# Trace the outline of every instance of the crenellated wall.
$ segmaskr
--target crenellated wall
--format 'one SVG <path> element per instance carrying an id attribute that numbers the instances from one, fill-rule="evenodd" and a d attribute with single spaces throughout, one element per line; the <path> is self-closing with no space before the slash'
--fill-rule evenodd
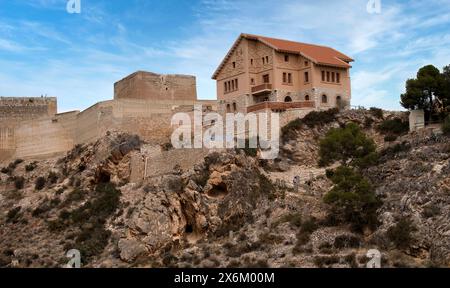
<path id="1" fill-rule="evenodd" d="M 16 134 L 16 130 L 19 125 L 25 121 L 30 121 L 44 117 L 50 117 L 56 114 L 57 108 L 57 99 L 52 97 L 29 97 L 25 98 L 7 97 L 0 97 L 0 161 L 10 158 L 15 153 L 17 140 Z"/>
<path id="2" fill-rule="evenodd" d="M 171 119 L 174 113 L 181 112 L 193 113 L 195 105 L 202 105 L 205 110 L 216 110 L 216 101 L 169 100 L 151 101 L 136 99 L 120 99 L 100 102 L 81 112 L 76 111 L 49 116 L 45 114 L 35 119 L 18 121 L 12 127 L 6 127 L 6 121 L 0 121 L 0 161 L 12 158 L 30 158 L 65 152 L 71 149 L 77 144 L 92 142 L 105 135 L 107 131 L 117 130 L 139 135 L 144 140 L 155 145 L 167 143 L 170 139 L 173 129 L 171 125 Z"/>

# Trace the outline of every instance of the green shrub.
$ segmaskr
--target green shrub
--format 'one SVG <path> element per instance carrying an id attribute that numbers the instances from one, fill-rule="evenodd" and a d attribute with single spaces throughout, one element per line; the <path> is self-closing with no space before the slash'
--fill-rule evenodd
<path id="1" fill-rule="evenodd" d="M 47 179 L 49 184 L 56 184 L 58 180 L 59 177 L 58 174 L 52 171 L 50 172 L 49 173 Z"/>
<path id="2" fill-rule="evenodd" d="M 359 247 L 361 244 L 361 240 L 359 237 L 352 235 L 339 235 L 341 236 L 337 236 L 334 241 L 334 246 L 336 249 L 351 248 L 359 248 Z"/>
<path id="3" fill-rule="evenodd" d="M 374 107 L 371 107 L 370 109 L 370 113 L 375 117 L 380 118 L 378 119 L 383 119 L 384 115 L 384 113 L 382 109 Z"/>
<path id="4" fill-rule="evenodd" d="M 30 172 L 36 169 L 37 167 L 37 162 L 34 162 L 27 164 L 25 167 L 26 172 Z"/>
<path id="5" fill-rule="evenodd" d="M 14 180 L 15 188 L 19 190 L 24 188 L 25 178 L 20 176 L 21 177 L 15 177 Z"/>
<path id="6" fill-rule="evenodd" d="M 301 253 L 299 252 L 303 251 L 302 246 L 306 245 L 310 240 L 311 234 L 318 229 L 318 225 L 315 218 L 310 218 L 306 220 L 302 223 L 302 224 L 299 231 L 296 236 L 297 236 L 297 241 L 293 251 L 294 254 Z"/>
<path id="7" fill-rule="evenodd" d="M 340 262 L 340 258 L 337 256 L 333 255 L 331 256 L 318 256 L 314 258 L 314 262 L 317 267 L 322 268 L 326 266 L 330 266 L 334 264 L 336 264 Z"/>
<path id="8" fill-rule="evenodd" d="M 308 114 L 302 119 L 302 123 L 303 123 L 308 126 L 308 127 L 313 128 L 317 126 L 320 126 L 336 121 L 336 116 L 339 112 L 338 108 L 334 108 L 324 111 L 313 111 Z"/>
<path id="9" fill-rule="evenodd" d="M 46 181 L 47 180 L 43 177 L 38 177 L 35 182 L 35 189 L 37 190 L 41 190 L 45 187 Z"/>
<path id="10" fill-rule="evenodd" d="M 375 121 L 370 117 L 365 117 L 364 126 L 366 129 L 371 128 L 373 124 Z"/>
<path id="11" fill-rule="evenodd" d="M 404 142 L 396 144 L 396 145 L 389 147 L 381 151 L 380 154 L 381 157 L 386 157 L 390 158 L 402 152 L 406 152 L 411 150 L 412 149 L 411 144 L 406 141 L 404 141 Z"/>
<path id="12" fill-rule="evenodd" d="M 389 134 L 385 136 L 384 139 L 385 142 L 393 142 L 397 140 L 398 136 L 397 136 L 393 134 Z"/>
<path id="13" fill-rule="evenodd" d="M 412 233 L 416 231 L 417 229 L 411 220 L 407 218 L 401 218 L 397 223 L 397 224 L 389 228 L 387 232 L 387 236 L 390 241 L 399 249 L 408 248 L 413 240 Z"/>
<path id="14" fill-rule="evenodd" d="M 400 136 L 408 133 L 409 131 L 409 122 L 403 121 L 402 119 L 398 118 L 393 118 L 395 119 L 386 120 L 381 123 L 377 128 L 378 131 L 383 134 Z"/>
<path id="15" fill-rule="evenodd" d="M 1 169 L 1 173 L 6 174 L 10 174 L 11 172 L 11 171 L 8 167 L 4 167 Z"/>
<path id="16" fill-rule="evenodd" d="M 375 152 L 376 146 L 373 140 L 365 135 L 361 130 L 359 126 L 354 123 L 349 123 L 343 128 L 334 128 L 329 131 L 324 138 L 320 142 L 319 163 L 322 167 L 333 163 L 340 160 L 343 165 L 351 164 L 349 165 L 356 165 L 361 164 L 368 165 L 369 160 L 373 160 L 377 158 Z"/>
<path id="17" fill-rule="evenodd" d="M 331 179 L 335 186 L 325 195 L 324 200 L 325 203 L 330 205 L 331 209 L 330 214 L 331 214 L 342 222 L 351 224 L 353 229 L 356 231 L 362 231 L 365 226 L 372 229 L 378 225 L 377 214 L 377 210 L 380 206 L 381 202 L 376 196 L 374 189 L 367 179 L 364 178 L 360 173 L 349 167 L 342 166 L 337 168 Z"/>
<path id="18" fill-rule="evenodd" d="M 23 207 L 19 207 L 21 206 L 14 208 L 9 211 L 8 210 L 7 217 L 7 222 L 17 222 L 20 216 L 20 212 L 22 208 Z"/>
<path id="19" fill-rule="evenodd" d="M 448 118 L 445 118 L 442 128 L 443 133 L 446 135 L 450 135 L 450 116 L 446 117 Z"/>
<path id="20" fill-rule="evenodd" d="M 335 108 L 324 111 L 313 111 L 308 114 L 302 119 L 296 119 L 290 122 L 280 130 L 284 140 L 291 139 L 294 135 L 294 131 L 298 130 L 304 125 L 309 126 L 307 127 L 313 128 L 317 126 L 322 126 L 332 122 L 336 121 L 336 116 L 339 112 L 339 109 Z"/>
<path id="21" fill-rule="evenodd" d="M 48 222 L 48 227 L 50 231 L 61 231 L 73 225 L 78 226 L 80 232 L 75 235 L 75 249 L 79 249 L 84 260 L 89 262 L 91 258 L 101 253 L 108 243 L 111 232 L 105 229 L 105 224 L 108 218 L 119 208 L 121 192 L 111 183 L 102 183 L 97 185 L 94 198 L 88 201 L 80 207 L 70 212 L 66 210 L 61 211 L 59 219 Z"/>

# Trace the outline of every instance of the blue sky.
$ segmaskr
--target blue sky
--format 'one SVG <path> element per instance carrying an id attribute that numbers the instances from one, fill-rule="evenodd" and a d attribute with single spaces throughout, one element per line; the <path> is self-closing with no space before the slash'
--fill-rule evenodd
<path id="1" fill-rule="evenodd" d="M 82 14 L 68 14 L 66 10 L 67 0 L 0 0 L 0 96 L 38 96 L 45 94 L 58 97 L 59 112 L 84 109 L 97 102 L 113 98 L 113 83 L 136 70 L 145 70 L 160 73 L 175 73 L 196 75 L 200 99 L 215 99 L 215 82 L 210 77 L 229 48 L 241 32 L 257 34 L 331 46 L 356 59 L 352 70 L 353 98 L 352 105 L 374 106 L 395 110 L 401 109 L 398 96 L 404 91 L 405 80 L 414 76 L 420 66 L 432 64 L 440 68 L 450 63 L 450 0 L 404 1 L 382 0 L 381 14 L 369 14 L 366 9 L 368 0 L 285 0 L 271 1 L 267 0 L 251 1 L 229 0 L 81 0 Z"/>

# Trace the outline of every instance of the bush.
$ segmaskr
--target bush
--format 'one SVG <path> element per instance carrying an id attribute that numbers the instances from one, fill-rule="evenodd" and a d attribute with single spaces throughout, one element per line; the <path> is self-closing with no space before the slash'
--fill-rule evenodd
<path id="1" fill-rule="evenodd" d="M 111 232 L 105 229 L 105 224 L 108 218 L 119 208 L 121 192 L 111 183 L 102 183 L 97 185 L 95 192 L 95 198 L 88 201 L 80 207 L 70 212 L 66 210 L 62 211 L 58 220 L 48 222 L 48 227 L 50 231 L 61 231 L 73 225 L 79 226 L 80 231 L 75 237 L 75 249 L 80 250 L 83 258 L 88 262 L 93 257 L 101 253 L 108 243 Z"/>
<path id="2" fill-rule="evenodd" d="M 367 161 L 376 160 L 376 146 L 373 140 L 367 137 L 361 130 L 359 126 L 354 123 L 349 123 L 343 128 L 334 128 L 329 131 L 324 138 L 320 141 L 319 162 L 320 166 L 325 166 L 331 164 L 336 161 L 341 161 L 343 165 L 358 165 L 358 163 L 366 165 L 371 164 Z"/>
<path id="3" fill-rule="evenodd" d="M 302 223 L 302 224 L 299 231 L 296 236 L 297 236 L 297 241 L 293 251 L 294 254 L 301 253 L 299 252 L 303 251 L 302 246 L 306 245 L 310 240 L 311 234 L 318 229 L 318 226 L 315 218 L 311 218 L 306 220 Z"/>
<path id="4" fill-rule="evenodd" d="M 334 241 L 334 246 L 336 249 L 351 248 L 359 248 L 360 244 L 361 244 L 361 240 L 359 237 L 352 235 L 341 235 L 337 237 L 336 237 Z"/>
<path id="5" fill-rule="evenodd" d="M 28 163 L 25 167 L 25 170 L 28 172 L 30 172 L 37 168 L 37 162 L 33 162 L 29 164 Z"/>
<path id="6" fill-rule="evenodd" d="M 383 134 L 400 136 L 408 133 L 409 131 L 409 122 L 403 121 L 402 119 L 398 118 L 393 118 L 395 119 L 386 120 L 381 123 L 377 128 L 378 131 Z"/>
<path id="7" fill-rule="evenodd" d="M 50 172 L 49 173 L 47 178 L 48 182 L 48 183 L 52 184 L 56 184 L 58 180 L 58 174 L 52 171 Z"/>
<path id="8" fill-rule="evenodd" d="M 47 180 L 43 177 L 38 177 L 35 182 L 35 189 L 37 190 L 41 190 L 45 187 L 46 181 Z"/>
<path id="9" fill-rule="evenodd" d="M 413 238 L 411 234 L 417 230 L 413 223 L 410 219 L 406 218 L 401 218 L 396 225 L 393 226 L 388 229 L 387 234 L 388 239 L 399 249 L 408 248 L 413 240 Z"/>
<path id="10" fill-rule="evenodd" d="M 397 140 L 398 136 L 397 136 L 393 134 L 389 134 L 385 136 L 384 139 L 385 142 L 393 142 Z"/>
<path id="11" fill-rule="evenodd" d="M 313 111 L 308 114 L 302 119 L 296 119 L 292 121 L 282 128 L 281 131 L 284 141 L 293 137 L 293 132 L 300 129 L 304 125 L 309 126 L 307 127 L 313 128 L 317 126 L 321 126 L 336 121 L 336 116 L 339 112 L 339 109 L 335 108 L 325 111 Z"/>
<path id="12" fill-rule="evenodd" d="M 336 116 L 339 112 L 338 108 L 335 108 L 324 111 L 313 111 L 308 114 L 302 119 L 302 123 L 303 123 L 308 126 L 308 127 L 313 128 L 317 126 L 321 126 L 335 121 L 336 120 Z"/>
<path id="13" fill-rule="evenodd" d="M 331 214 L 342 222 L 351 224 L 353 229 L 360 232 L 365 227 L 373 229 L 378 225 L 377 214 L 377 210 L 380 206 L 381 202 L 376 195 L 374 189 L 367 179 L 366 179 L 358 172 L 348 167 L 340 166 L 342 167 L 337 168 L 331 179 L 335 186 L 324 196 L 324 202 L 331 206 Z"/>
<path id="14" fill-rule="evenodd" d="M 370 109 L 370 113 L 375 117 L 380 118 L 378 119 L 383 119 L 384 115 L 384 113 L 382 109 L 374 107 L 371 107 Z"/>
<path id="15" fill-rule="evenodd" d="M 445 118 L 442 128 L 442 130 L 445 136 L 446 135 L 450 135 L 450 116 L 446 117 L 448 118 Z"/>
<path id="16" fill-rule="evenodd" d="M 391 147 L 389 147 L 385 149 L 380 152 L 380 156 L 389 158 L 394 156 L 402 152 L 406 152 L 411 150 L 412 149 L 411 144 L 406 141 L 399 143 Z"/>
<path id="17" fill-rule="evenodd" d="M 24 177 L 15 177 L 14 180 L 14 184 L 16 189 L 21 190 L 19 189 L 23 189 L 25 180 Z"/>
<path id="18" fill-rule="evenodd" d="M 20 212 L 22 208 L 20 206 L 15 208 L 14 208 L 9 211 L 8 210 L 7 217 L 7 222 L 17 222 L 20 216 Z"/>

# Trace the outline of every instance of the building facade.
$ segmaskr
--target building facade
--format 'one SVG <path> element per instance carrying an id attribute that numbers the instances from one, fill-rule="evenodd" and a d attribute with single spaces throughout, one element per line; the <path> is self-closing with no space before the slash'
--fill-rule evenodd
<path id="1" fill-rule="evenodd" d="M 267 109 L 274 111 L 285 111 L 291 109 L 327 109 L 335 107 L 344 108 L 349 107 L 351 99 L 350 63 L 354 60 L 340 52 L 328 47 L 283 40 L 248 34 L 241 34 L 215 72 L 212 78 L 217 81 L 217 93 L 220 110 L 224 112 L 240 112 L 244 113 Z"/>

